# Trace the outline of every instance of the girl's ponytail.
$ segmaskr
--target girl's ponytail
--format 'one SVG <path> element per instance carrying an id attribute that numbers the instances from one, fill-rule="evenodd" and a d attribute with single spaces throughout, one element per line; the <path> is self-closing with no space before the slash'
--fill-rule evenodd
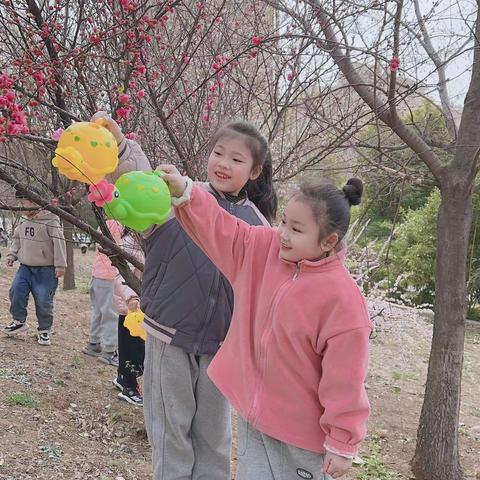
<path id="1" fill-rule="evenodd" d="M 248 197 L 257 207 L 270 224 L 275 220 L 277 210 L 278 202 L 277 196 L 273 186 L 273 169 L 270 151 L 269 150 L 267 156 L 263 164 L 261 173 L 257 179 L 249 181 L 245 187 Z"/>

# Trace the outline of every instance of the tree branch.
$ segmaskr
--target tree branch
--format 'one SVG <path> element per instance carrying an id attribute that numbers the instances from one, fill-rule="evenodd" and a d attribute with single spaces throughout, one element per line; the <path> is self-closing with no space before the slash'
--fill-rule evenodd
<path id="1" fill-rule="evenodd" d="M 352 64 L 350 59 L 344 53 L 340 46 L 328 15 L 321 3 L 317 0 L 307 0 L 307 3 L 312 7 L 319 22 L 322 31 L 325 37 L 325 42 L 328 52 L 347 80 L 364 102 L 369 106 L 376 116 L 393 130 L 419 157 L 428 167 L 440 184 L 444 174 L 445 167 L 435 153 L 422 138 L 406 126 L 397 115 L 392 115 L 384 110 L 384 103 L 379 101 L 374 95 L 371 89 L 363 86 L 361 78 Z"/>
<path id="2" fill-rule="evenodd" d="M 129 254 L 113 241 L 100 233 L 95 229 L 75 216 L 58 207 L 51 205 L 46 200 L 32 192 L 23 186 L 12 176 L 2 169 L 0 169 L 0 179 L 8 183 L 20 193 L 44 209 L 53 213 L 87 233 L 94 239 L 104 248 L 113 264 L 119 271 L 122 276 L 131 288 L 139 295 L 140 289 L 140 282 L 133 274 L 126 262 L 127 261 L 143 272 L 144 265 L 133 256 Z"/>

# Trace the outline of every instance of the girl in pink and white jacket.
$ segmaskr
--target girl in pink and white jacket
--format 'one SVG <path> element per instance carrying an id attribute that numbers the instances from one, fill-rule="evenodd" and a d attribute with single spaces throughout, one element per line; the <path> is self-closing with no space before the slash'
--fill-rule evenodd
<path id="1" fill-rule="evenodd" d="M 300 478 L 308 479 L 339 478 L 350 468 L 353 458 L 366 434 L 366 425 L 370 409 L 364 385 L 368 361 L 368 342 L 372 327 L 363 296 L 344 265 L 345 249 L 341 241 L 348 229 L 350 218 L 350 206 L 360 204 L 363 187 L 360 180 L 351 178 L 341 192 L 332 184 L 304 184 L 289 200 L 278 228 L 249 225 L 220 208 L 211 196 L 180 175 L 173 165 L 163 165 L 164 179 L 168 182 L 177 218 L 185 230 L 231 282 L 235 297 L 233 319 L 225 341 L 207 370 L 211 379 L 239 413 L 238 466 L 237 480 Z"/>
<path id="2" fill-rule="evenodd" d="M 136 311 L 139 307 L 139 298 L 136 292 L 127 285 L 119 273 L 114 280 L 114 307 L 118 314 L 118 356 L 119 362 L 117 374 L 112 383 L 119 389 L 118 398 L 136 406 L 143 406 L 142 393 L 137 379 L 144 374 L 145 343 L 143 338 L 131 336 L 129 330 L 124 325 L 125 318 L 129 311 Z M 134 257 L 140 262 L 144 263 L 143 241 L 141 236 L 127 227 L 124 227 L 120 244 L 125 251 Z M 129 264 L 134 275 L 139 279 L 143 276 L 141 271 Z"/>

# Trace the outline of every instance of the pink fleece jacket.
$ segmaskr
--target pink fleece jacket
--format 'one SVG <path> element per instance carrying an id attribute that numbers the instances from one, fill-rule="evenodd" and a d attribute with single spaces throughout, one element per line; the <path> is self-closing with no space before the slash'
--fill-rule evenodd
<path id="1" fill-rule="evenodd" d="M 352 456 L 358 452 L 359 443 L 365 438 L 369 404 L 364 386 L 368 361 L 368 341 L 372 326 L 362 294 L 343 263 L 344 251 L 316 262 L 304 261 L 294 264 L 279 259 L 279 245 L 275 229 L 251 226 L 224 211 L 211 195 L 190 183 L 185 197 L 174 200 L 176 217 L 186 231 L 227 277 L 234 288 L 235 304 L 231 326 L 224 343 L 212 361 L 207 374 L 237 411 L 257 429 L 281 441 L 308 450 L 323 453 L 327 450 L 341 455 Z M 191 199 L 186 201 L 191 188 Z"/>
<path id="2" fill-rule="evenodd" d="M 100 279 L 113 281 L 119 272 L 112 264 L 107 255 L 99 252 L 99 248 L 97 244 L 95 259 L 92 266 L 92 277 Z M 111 233 L 114 240 L 119 244 L 123 230 L 123 226 L 114 220 L 107 220 L 107 225 Z"/>
<path id="3" fill-rule="evenodd" d="M 114 289 L 113 302 L 114 308 L 119 315 L 127 315 L 128 311 L 127 302 L 133 297 L 139 298 L 135 291 L 126 284 L 122 276 L 118 273 L 114 280 Z M 143 251 L 140 245 L 136 234 L 129 234 L 120 240 L 120 244 L 125 251 L 135 257 L 139 262 L 144 263 L 145 260 Z M 141 279 L 143 272 L 138 269 L 129 263 L 127 264 L 137 278 Z"/>

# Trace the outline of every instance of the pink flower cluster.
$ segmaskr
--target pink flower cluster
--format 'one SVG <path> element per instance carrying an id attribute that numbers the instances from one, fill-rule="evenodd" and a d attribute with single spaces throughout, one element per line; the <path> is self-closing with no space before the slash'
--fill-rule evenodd
<path id="1" fill-rule="evenodd" d="M 135 2 L 128 0 L 120 0 L 120 4 L 123 9 L 127 12 L 130 12 L 136 9 L 137 8 L 137 4 L 136 6 Z"/>
<path id="2" fill-rule="evenodd" d="M 15 84 L 15 79 L 6 73 L 0 73 L 0 142 L 4 142 L 7 140 L 6 136 L 11 136 L 28 133 L 29 129 L 27 125 L 27 118 L 22 106 L 16 102 L 16 92 L 11 87 Z"/>
<path id="3" fill-rule="evenodd" d="M 390 62 L 390 66 L 389 64 L 390 70 L 392 72 L 397 72 L 399 68 L 400 63 L 400 59 L 394 56 Z"/>

